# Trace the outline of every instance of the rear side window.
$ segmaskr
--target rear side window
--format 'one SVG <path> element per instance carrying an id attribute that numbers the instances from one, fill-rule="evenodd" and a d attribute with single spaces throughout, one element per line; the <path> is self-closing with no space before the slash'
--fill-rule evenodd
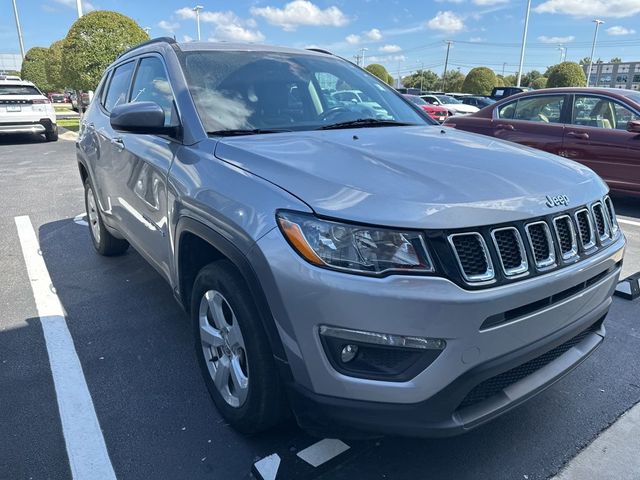
<path id="1" fill-rule="evenodd" d="M 27 85 L 12 85 L 0 85 L 0 95 L 42 95 L 40 91 L 36 87 Z"/>
<path id="2" fill-rule="evenodd" d="M 133 72 L 134 62 L 130 62 L 117 67 L 114 71 L 105 97 L 103 106 L 109 112 L 116 106 L 127 102 L 127 96 Z"/>
<path id="3" fill-rule="evenodd" d="M 626 130 L 629 122 L 640 119 L 638 115 L 613 100 L 601 97 L 589 96 L 581 96 L 577 95 L 574 102 L 573 117 L 572 123 L 575 125 L 587 126 L 608 129 Z"/>
<path id="4" fill-rule="evenodd" d="M 560 123 L 562 111 L 564 104 L 565 96 L 535 96 L 528 98 L 523 98 L 500 107 L 498 114 L 500 118 L 529 121 L 543 123 Z"/>
<path id="5" fill-rule="evenodd" d="M 132 89 L 131 102 L 152 102 L 157 104 L 163 109 L 165 116 L 165 126 L 177 126 L 179 123 L 171 86 L 167 77 L 164 65 L 160 59 L 156 57 L 146 57 L 141 60 L 137 69 Z"/>

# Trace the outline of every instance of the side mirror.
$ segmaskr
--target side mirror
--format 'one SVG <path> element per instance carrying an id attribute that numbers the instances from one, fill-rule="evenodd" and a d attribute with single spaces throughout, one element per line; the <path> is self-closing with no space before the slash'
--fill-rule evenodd
<path id="1" fill-rule="evenodd" d="M 632 133 L 640 133 L 640 120 L 634 120 L 627 123 L 627 131 L 631 132 Z"/>
<path id="2" fill-rule="evenodd" d="M 171 135 L 176 133 L 176 127 L 165 127 L 165 114 L 162 108 L 157 104 L 153 102 L 136 102 L 119 105 L 114 108 L 110 115 L 110 124 L 114 130 L 119 131 L 141 134 L 166 134 Z"/>

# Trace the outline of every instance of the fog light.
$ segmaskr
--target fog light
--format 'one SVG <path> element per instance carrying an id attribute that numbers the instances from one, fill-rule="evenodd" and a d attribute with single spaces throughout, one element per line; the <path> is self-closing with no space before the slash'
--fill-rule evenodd
<path id="1" fill-rule="evenodd" d="M 347 363 L 353 360 L 357 354 L 358 352 L 358 346 L 356 345 L 349 344 L 344 347 L 341 352 L 341 360 L 343 363 Z"/>

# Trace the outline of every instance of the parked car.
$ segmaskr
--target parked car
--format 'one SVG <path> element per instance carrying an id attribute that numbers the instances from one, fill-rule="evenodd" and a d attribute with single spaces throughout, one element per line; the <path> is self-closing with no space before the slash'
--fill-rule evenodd
<path id="1" fill-rule="evenodd" d="M 64 93 L 49 93 L 47 96 L 51 102 L 52 103 L 65 103 L 66 101 L 66 97 Z"/>
<path id="2" fill-rule="evenodd" d="M 564 88 L 537 90 L 511 97 L 468 117 L 455 119 L 449 125 L 461 130 L 484 134 L 536 148 L 577 161 L 591 168 L 605 180 L 613 191 L 625 194 L 640 195 L 640 93 L 632 90 L 597 88 Z"/>
<path id="3" fill-rule="evenodd" d="M 0 132 L 9 134 L 22 133 L 44 134 L 48 141 L 58 141 L 58 131 L 55 111 L 50 101 L 33 83 L 20 80 L 0 80 Z"/>
<path id="4" fill-rule="evenodd" d="M 379 103 L 375 101 L 364 92 L 357 90 L 343 90 L 339 91 L 336 91 L 331 94 L 333 100 L 342 104 L 358 104 L 374 111 L 377 118 L 391 118 L 388 113 Z"/>
<path id="5" fill-rule="evenodd" d="M 447 95 L 441 95 L 430 94 L 426 95 L 422 95 L 421 98 L 430 104 L 446 108 L 449 113 L 449 116 L 460 115 L 466 115 L 477 112 L 479 109 L 473 106 L 464 104 L 463 102 Z"/>
<path id="6" fill-rule="evenodd" d="M 76 150 L 84 189 L 91 243 L 101 255 L 123 254 L 131 244 L 161 274 L 192 320 L 196 355 L 207 388 L 223 418 L 241 432 L 256 432 L 277 424 L 290 406 L 298 423 L 316 434 L 372 432 L 411 435 L 439 435 L 465 432 L 515 407 L 560 379 L 594 351 L 606 335 L 603 323 L 620 273 L 625 242 L 603 181 L 587 168 L 545 153 L 439 126 L 386 85 L 345 60 L 331 54 L 251 44 L 180 43 L 160 37 L 122 54 L 106 71 L 81 125 Z M 361 92 L 388 112 L 391 118 L 363 117 L 361 104 L 349 102 L 332 107 L 326 92 L 336 84 Z"/>
<path id="7" fill-rule="evenodd" d="M 497 101 L 496 100 L 483 96 L 468 96 L 461 99 L 462 102 L 468 105 L 474 106 L 480 109 L 493 104 Z"/>
<path id="8" fill-rule="evenodd" d="M 525 92 L 532 91 L 532 88 L 526 87 L 516 87 L 510 86 L 508 87 L 495 87 L 492 91 L 490 98 L 491 98 L 497 101 L 510 96 L 521 93 Z"/>
<path id="9" fill-rule="evenodd" d="M 79 108 L 77 94 L 76 92 L 72 92 L 70 95 L 70 101 L 72 108 L 74 111 L 78 111 Z M 90 96 L 88 92 L 82 92 L 81 94 L 82 104 L 83 108 L 87 108 L 90 103 Z"/>
<path id="10" fill-rule="evenodd" d="M 444 107 L 433 105 L 428 103 L 417 95 L 413 95 L 405 94 L 403 96 L 423 110 L 428 114 L 430 118 L 439 122 L 439 123 L 443 123 L 448 117 L 448 110 Z"/>

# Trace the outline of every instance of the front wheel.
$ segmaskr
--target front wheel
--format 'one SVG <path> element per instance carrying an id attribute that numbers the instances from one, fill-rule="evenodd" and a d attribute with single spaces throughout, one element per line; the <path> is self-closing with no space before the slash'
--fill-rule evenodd
<path id="1" fill-rule="evenodd" d="M 223 260 L 208 265 L 201 270 L 194 283 L 191 306 L 191 314 L 194 330 L 196 352 L 201 371 L 210 394 L 221 415 L 235 428 L 244 433 L 254 433 L 265 430 L 277 424 L 286 411 L 286 402 L 269 343 L 251 294 L 243 279 L 231 263 Z"/>
<path id="2" fill-rule="evenodd" d="M 104 225 L 95 195 L 94 190 L 88 178 L 84 183 L 85 191 L 85 203 L 90 236 L 95 250 L 100 254 L 106 256 L 113 256 L 122 254 L 127 250 L 129 243 L 125 240 L 116 238 L 108 231 Z"/>

